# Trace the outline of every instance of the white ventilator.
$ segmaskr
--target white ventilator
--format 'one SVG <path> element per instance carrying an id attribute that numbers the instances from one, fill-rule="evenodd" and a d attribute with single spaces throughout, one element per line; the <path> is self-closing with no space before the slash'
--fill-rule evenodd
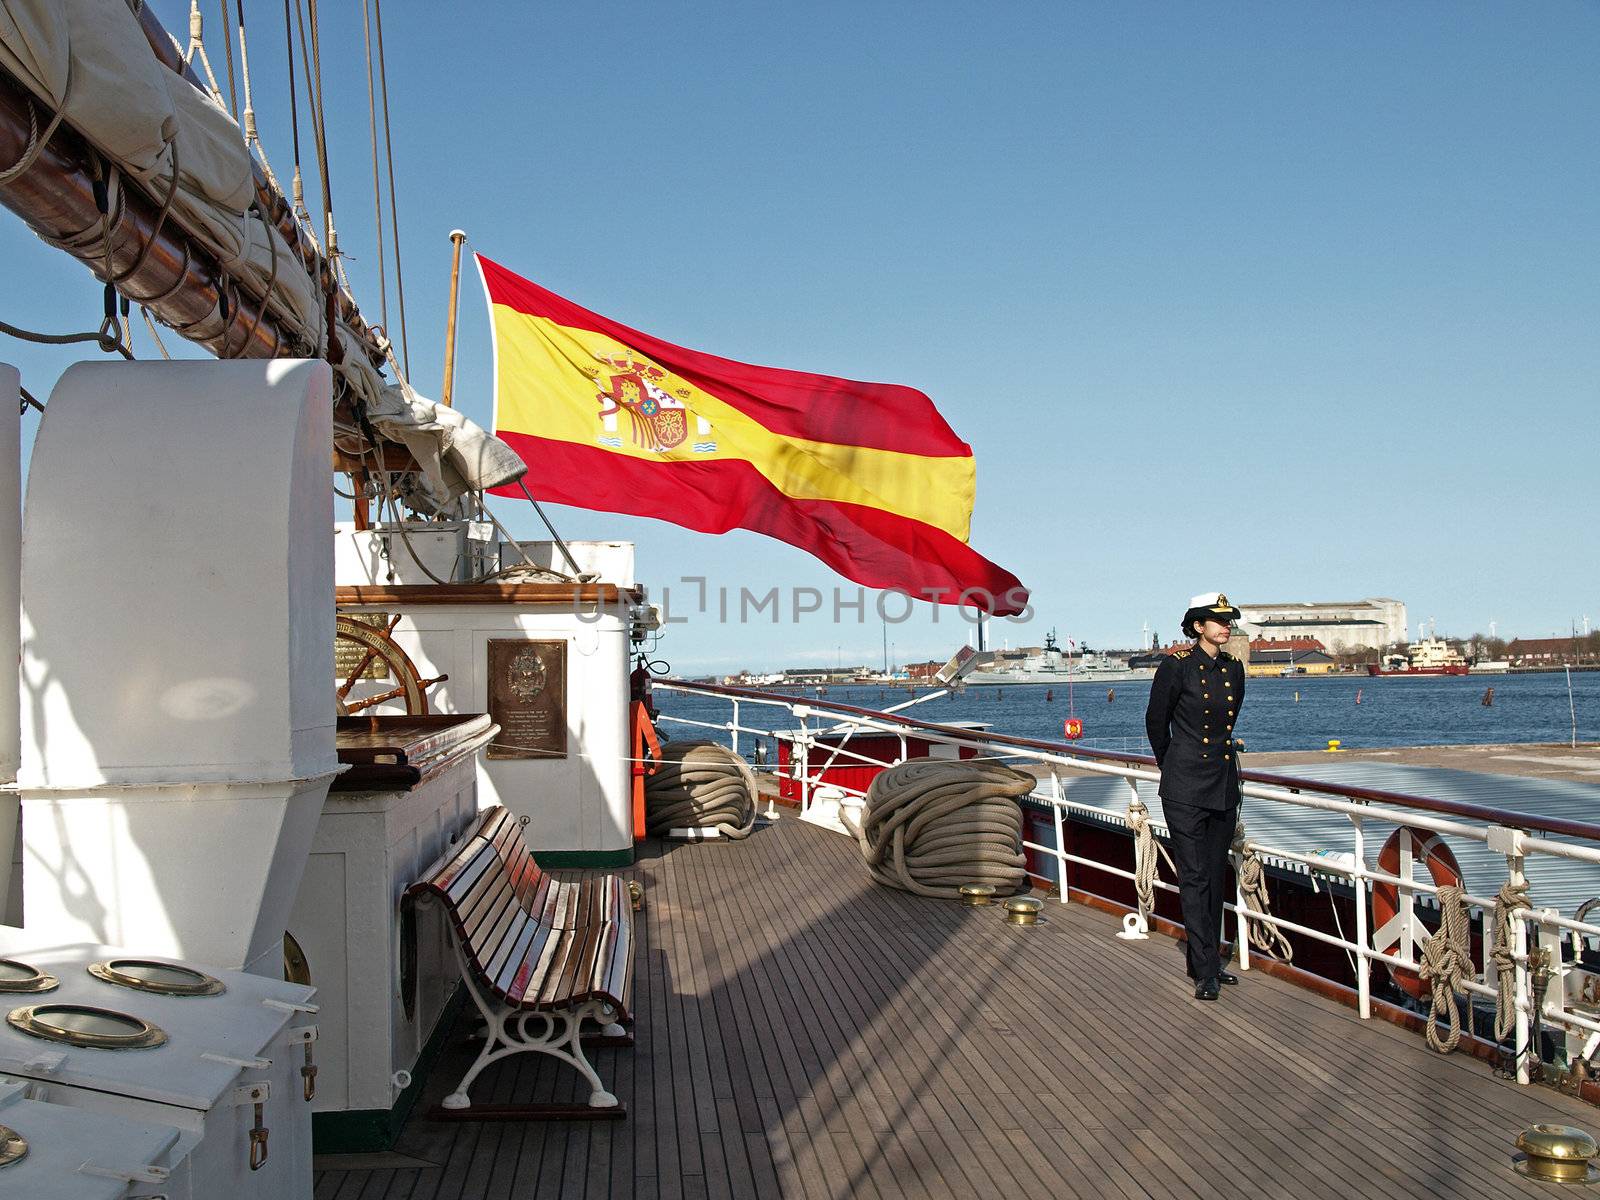
<path id="1" fill-rule="evenodd" d="M 29 477 L 22 559 L 22 748 L 19 784 L 24 810 L 24 899 L 28 930 L 44 939 L 136 945 L 146 952 L 279 975 L 282 940 L 329 782 L 337 771 L 329 658 L 334 622 L 330 372 L 320 361 L 80 363 L 65 372 L 50 398 L 35 444 Z"/>

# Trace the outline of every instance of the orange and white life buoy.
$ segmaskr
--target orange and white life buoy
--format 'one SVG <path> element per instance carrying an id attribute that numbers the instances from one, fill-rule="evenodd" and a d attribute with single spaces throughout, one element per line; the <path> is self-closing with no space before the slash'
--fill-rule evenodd
<path id="1" fill-rule="evenodd" d="M 1448 846 L 1437 833 L 1409 826 L 1400 826 L 1385 841 L 1378 857 L 1377 868 L 1382 873 L 1408 881 L 1415 878 L 1414 869 L 1417 862 L 1425 863 L 1434 886 L 1462 886 L 1462 876 L 1458 862 Z M 1398 885 L 1378 880 L 1372 890 L 1372 947 L 1383 956 L 1420 960 L 1421 946 L 1432 935 L 1417 917 L 1412 903 L 1401 905 Z M 1429 989 L 1416 972 L 1394 965 L 1387 967 L 1397 986 L 1415 999 L 1421 1000 L 1429 996 Z"/>

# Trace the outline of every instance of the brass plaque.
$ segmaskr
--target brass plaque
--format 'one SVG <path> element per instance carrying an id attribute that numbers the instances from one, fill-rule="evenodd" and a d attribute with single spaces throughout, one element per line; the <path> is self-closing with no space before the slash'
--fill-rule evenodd
<path id="1" fill-rule="evenodd" d="M 567 643 L 563 640 L 496 639 L 488 641 L 488 705 L 490 718 L 502 728 L 485 753 L 490 759 L 550 759 L 567 757 L 567 730 L 565 684 Z"/>
<path id="2" fill-rule="evenodd" d="M 348 681 L 364 660 L 367 664 L 362 670 L 360 678 L 367 680 L 386 680 L 390 678 L 388 667 L 382 658 L 375 655 L 369 655 L 367 647 L 352 639 L 344 637 L 335 637 L 335 669 L 337 682 L 341 684 Z M 387 631 L 391 616 L 386 613 L 341 613 L 360 623 Z"/>

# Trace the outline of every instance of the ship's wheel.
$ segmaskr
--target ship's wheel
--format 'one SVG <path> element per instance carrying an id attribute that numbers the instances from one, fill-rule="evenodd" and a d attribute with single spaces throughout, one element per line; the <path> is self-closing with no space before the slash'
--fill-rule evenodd
<path id="1" fill-rule="evenodd" d="M 362 652 L 354 668 L 340 681 L 336 669 L 336 703 L 339 716 L 353 715 L 386 701 L 403 698 L 407 715 L 429 715 L 427 688 L 448 679 L 448 674 L 430 678 L 422 677 L 409 657 L 390 635 L 401 618 L 396 614 L 385 627 L 368 624 L 350 615 L 337 615 L 336 620 L 336 640 L 355 644 Z M 381 663 L 395 686 L 375 694 L 350 698 L 351 691 L 375 663 Z"/>

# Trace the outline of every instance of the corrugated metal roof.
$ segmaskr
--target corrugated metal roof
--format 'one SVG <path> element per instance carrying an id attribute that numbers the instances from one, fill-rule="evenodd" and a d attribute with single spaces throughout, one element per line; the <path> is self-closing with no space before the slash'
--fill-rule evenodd
<path id="1" fill-rule="evenodd" d="M 1394 791 L 1527 813 L 1594 821 L 1600 814 L 1600 784 L 1483 773 L 1457 769 L 1354 761 L 1341 763 L 1295 764 L 1291 773 L 1310 780 Z M 1246 797 L 1243 816 L 1251 838 L 1260 845 L 1301 853 L 1323 850 L 1348 854 L 1353 849 L 1350 823 L 1341 815 Z M 1600 894 L 1600 866 L 1541 854 L 1529 856 L 1526 866 L 1534 906 L 1555 908 L 1570 918 L 1582 903 Z M 1445 838 L 1462 868 L 1467 889 L 1476 896 L 1491 897 L 1507 878 L 1505 859 L 1473 839 Z M 1122 811 L 1128 796 L 1126 781 L 1102 776 L 1063 778 L 1067 799 Z M 1368 865 L 1374 865 L 1379 848 L 1394 826 L 1374 822 L 1366 824 Z M 1154 783 L 1140 782 L 1139 793 L 1156 820 L 1165 824 Z"/>

